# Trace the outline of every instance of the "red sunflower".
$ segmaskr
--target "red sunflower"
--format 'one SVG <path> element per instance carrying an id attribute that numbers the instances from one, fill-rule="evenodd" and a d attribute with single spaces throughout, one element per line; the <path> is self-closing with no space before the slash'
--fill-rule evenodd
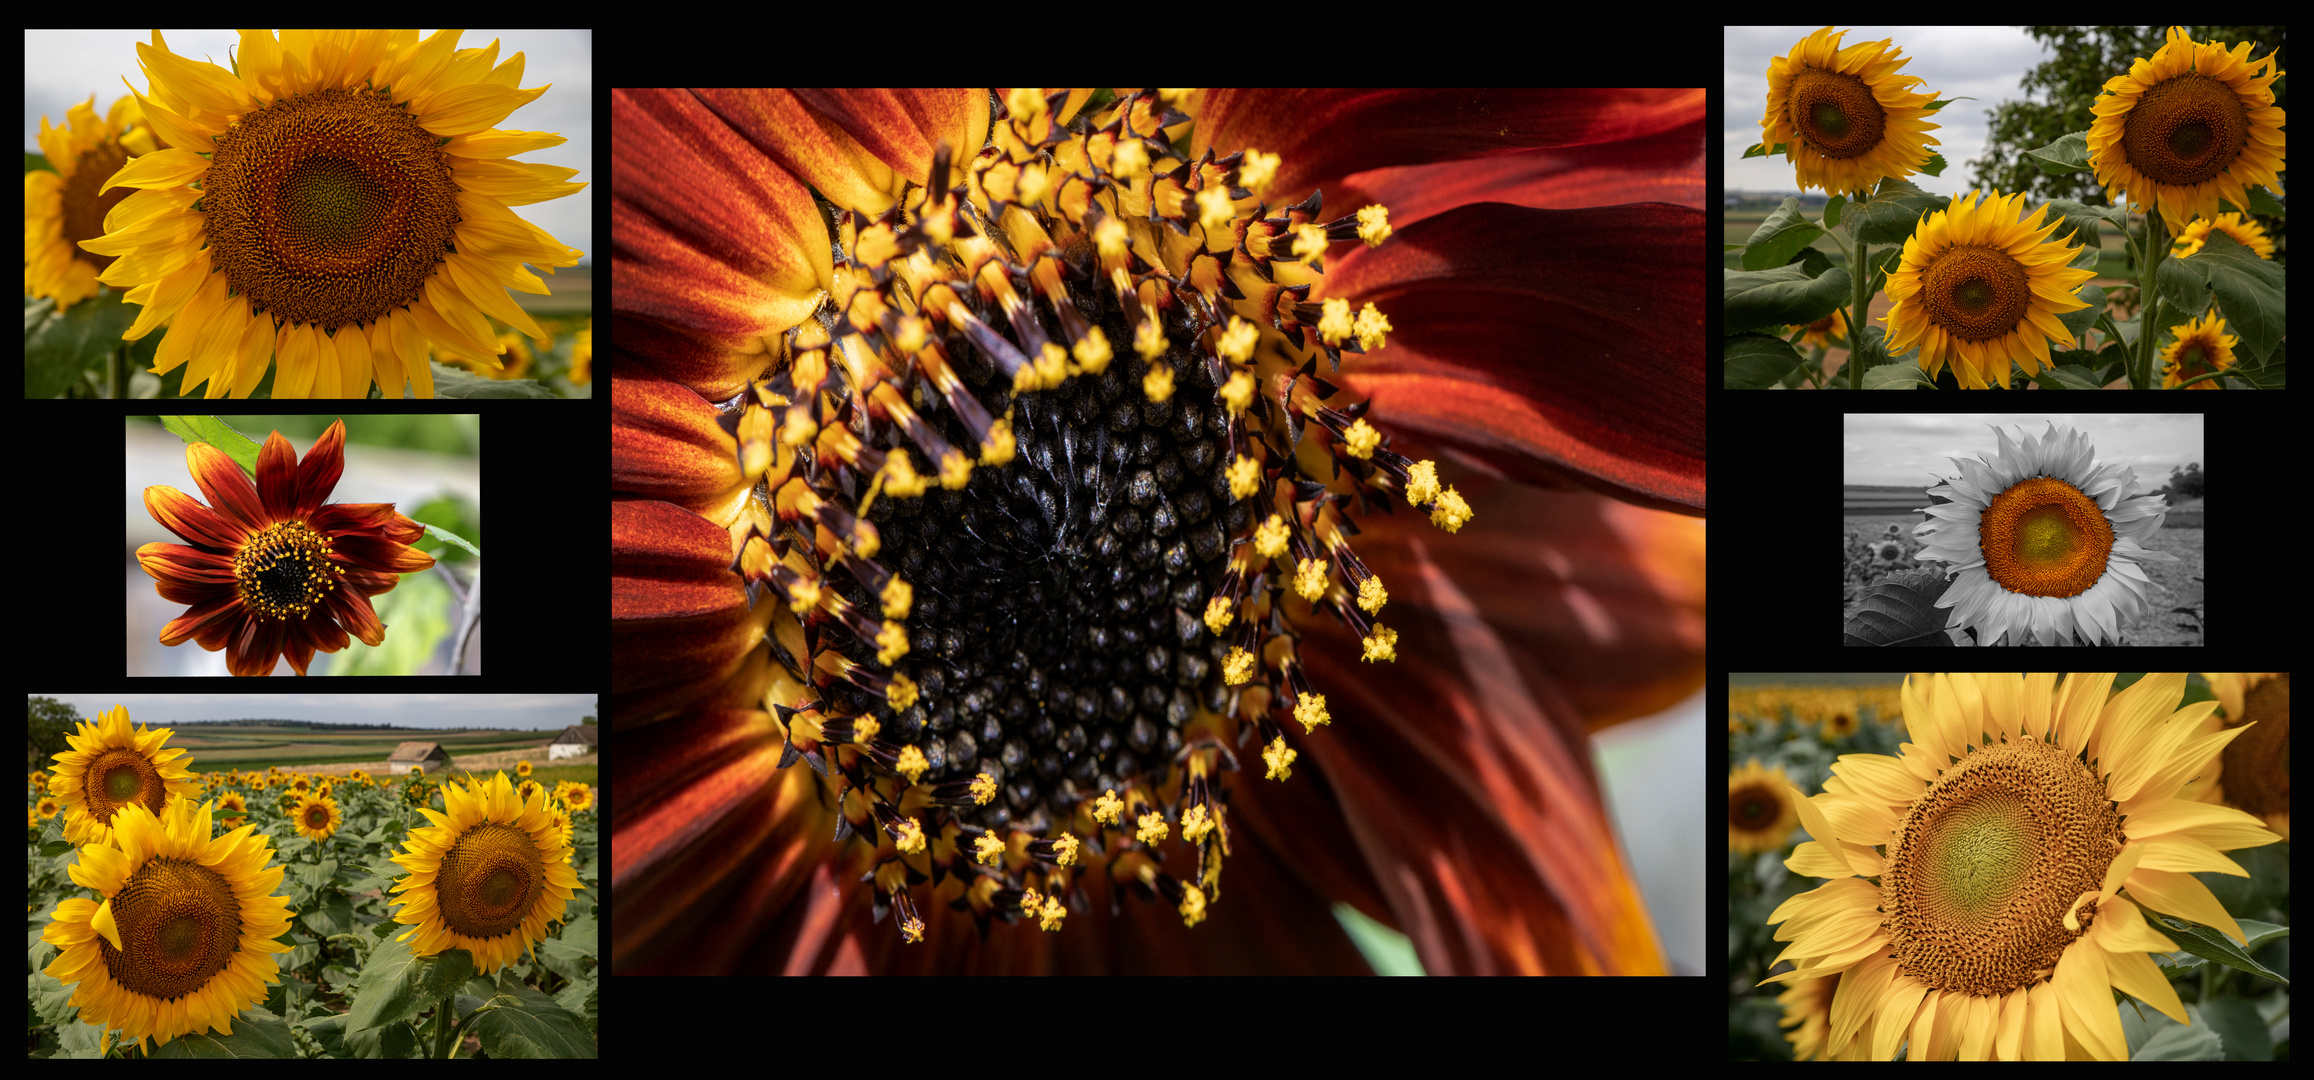
<path id="1" fill-rule="evenodd" d="M 147 543 L 136 554 L 162 597 L 191 607 L 163 628 L 159 640 L 170 647 L 192 639 L 211 652 L 228 648 L 228 666 L 235 675 L 268 675 L 282 655 L 303 676 L 316 651 L 335 652 L 347 646 L 349 631 L 371 647 L 382 643 L 385 631 L 368 598 L 394 589 L 401 575 L 432 568 L 434 558 L 409 546 L 424 530 L 389 504 L 324 504 L 342 474 L 345 428 L 341 418 L 326 430 L 300 464 L 290 443 L 276 430 L 259 452 L 255 485 L 228 454 L 204 442 L 187 445 L 187 467 L 212 505 L 206 506 L 170 486 L 147 487 L 145 503 L 156 520 L 191 545 Z"/>
<path id="2" fill-rule="evenodd" d="M 1341 971 L 1365 967 L 1330 910 L 1344 902 L 1408 934 L 1430 972 L 1654 973 L 1664 962 L 1607 824 L 1585 742 L 1591 729 L 1664 708 L 1700 685 L 1703 614 L 1702 91 L 1057 92 L 617 91 L 612 712 L 627 752 L 613 806 L 618 963 L 639 971 Z"/>

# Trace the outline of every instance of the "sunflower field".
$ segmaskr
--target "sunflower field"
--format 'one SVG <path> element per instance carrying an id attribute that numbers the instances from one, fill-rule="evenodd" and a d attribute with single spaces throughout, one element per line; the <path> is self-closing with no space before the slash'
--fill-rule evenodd
<path id="1" fill-rule="evenodd" d="M 1733 1060 L 2289 1060 L 2289 676 L 2285 673 L 1884 674 L 1736 673 L 1728 681 L 1726 885 L 1729 1055 Z"/>
<path id="2" fill-rule="evenodd" d="M 71 748 L 28 776 L 29 1054 L 34 1057 L 431 1058 L 591 1058 L 597 1056 L 597 807 L 592 766 L 427 775 L 315 775 L 281 769 L 196 771 L 187 750 L 167 746 L 172 730 L 133 727 L 125 709 L 114 708 L 67 737 Z"/>

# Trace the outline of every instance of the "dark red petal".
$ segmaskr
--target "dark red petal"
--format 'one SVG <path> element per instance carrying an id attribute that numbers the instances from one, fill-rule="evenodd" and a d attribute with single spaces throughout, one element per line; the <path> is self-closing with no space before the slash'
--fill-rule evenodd
<path id="1" fill-rule="evenodd" d="M 207 443 L 196 442 L 187 445 L 188 470 L 209 500 L 210 507 L 218 514 L 237 521 L 247 533 L 271 523 L 257 490 L 239 464 L 224 452 Z"/>
<path id="2" fill-rule="evenodd" d="M 1704 509 L 1701 213 L 1658 203 L 1555 212 L 1490 203 L 1458 208 L 1400 231 L 1383 248 L 1355 250 L 1337 261 L 1327 292 L 1375 303 L 1395 327 L 1384 350 L 1363 357 L 1345 356 L 1341 379 L 1358 395 L 1373 397 L 1376 426 L 1455 446 L 1520 480 L 1555 486 L 1579 484 L 1651 507 Z"/>
<path id="3" fill-rule="evenodd" d="M 704 514 L 745 494 L 751 484 L 738 468 L 736 440 L 719 426 L 717 410 L 691 390 L 642 368 L 629 366 L 613 373 L 613 490 L 674 502 Z"/>
<path id="4" fill-rule="evenodd" d="M 945 140 L 955 163 L 967 162 L 985 140 L 990 126 L 989 93 L 985 88 L 694 90 L 700 99 L 771 158 L 838 205 L 880 215 L 892 206 L 893 174 L 919 185 L 927 182 L 937 145 Z"/>
<path id="5" fill-rule="evenodd" d="M 739 576 L 732 572 L 729 533 L 680 507 L 657 501 L 613 501 L 613 655 L 619 659 L 611 671 L 613 694 L 624 695 L 619 704 L 639 717 L 661 715 L 713 689 L 761 640 L 778 605 L 765 598 L 750 606 Z"/>
<path id="6" fill-rule="evenodd" d="M 1541 209 L 1569 209 L 1656 201 L 1701 208 L 1708 191 L 1703 159 L 1705 138 L 1701 121 L 1659 134 L 1611 143 L 1556 149 L 1540 149 L 1512 155 L 1388 168 L 1359 173 L 1325 189 L 1326 218 L 1344 216 L 1372 203 L 1386 206 L 1391 224 L 1399 229 L 1463 205 L 1497 201 Z"/>
<path id="7" fill-rule="evenodd" d="M 294 490 L 295 506 L 284 518 L 305 519 L 324 504 L 342 475 L 345 426 L 340 418 L 332 424 L 309 450 L 297 470 Z"/>
<path id="8" fill-rule="evenodd" d="M 228 592 L 213 595 L 204 602 L 195 602 L 193 607 L 164 626 L 158 638 L 163 645 L 176 646 L 189 639 L 215 637 L 224 628 L 234 626 L 245 614 L 236 594 Z M 215 647 L 204 640 L 204 646 L 214 652 Z M 173 602 L 189 602 L 170 597 Z"/>
<path id="9" fill-rule="evenodd" d="M 1381 615 L 1398 633 L 1399 660 L 1388 669 L 1359 662 L 1359 644 L 1331 620 L 1312 620 L 1302 654 L 1336 721 L 1315 736 L 1288 738 L 1341 794 L 1341 810 L 1403 927 L 1431 972 L 1660 973 L 1663 960 L 1606 818 L 1588 756 L 1586 720 L 1556 683 L 1528 663 L 1483 615 L 1487 605 L 1452 575 L 1459 537 L 1410 542 L 1395 563 L 1413 571 L 1385 573 L 1393 598 Z M 1570 601 L 1568 591 L 1530 583 L 1512 593 L 1556 608 Z M 1478 522 L 1501 509 L 1498 499 L 1478 501 Z M 1540 533 L 1537 566 L 1548 566 L 1549 542 Z"/>
<path id="10" fill-rule="evenodd" d="M 194 543 L 220 549 L 236 549 L 246 540 L 249 530 L 231 517 L 216 512 L 173 487 L 157 485 L 145 489 L 144 499 L 149 512 L 156 521 L 180 537 Z"/>
<path id="11" fill-rule="evenodd" d="M 614 338 L 619 348 L 646 358 L 670 376 L 714 399 L 727 398 L 768 365 L 761 339 L 792 327 L 809 315 L 832 280 L 832 257 L 820 210 L 805 187 L 686 91 L 623 89 L 614 92 L 614 286 Z M 628 315 L 656 321 L 656 331 L 627 322 Z"/>
<path id="12" fill-rule="evenodd" d="M 1292 201 L 1350 174 L 1370 169 L 1517 153 L 1538 148 L 1592 145 L 1648 136 L 1695 122 L 1703 115 L 1705 92 L 1700 89 L 1526 89 L 1228 90 L 1207 90 L 1200 106 L 1191 153 L 1196 156 L 1209 146 L 1222 155 L 1249 147 L 1281 156 L 1280 172 L 1272 189 Z M 1327 209 L 1347 213 L 1356 206 L 1339 207 L 1332 191 L 1325 191 Z"/>

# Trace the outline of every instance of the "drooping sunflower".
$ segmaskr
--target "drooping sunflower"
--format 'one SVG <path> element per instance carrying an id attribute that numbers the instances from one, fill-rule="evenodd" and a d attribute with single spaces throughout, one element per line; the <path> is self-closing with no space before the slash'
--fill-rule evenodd
<path id="1" fill-rule="evenodd" d="M 213 837 L 211 805 L 175 796 L 158 816 L 139 803 L 122 808 L 112 837 L 83 846 L 69 872 L 73 882 L 99 893 L 103 901 L 75 897 L 59 903 L 41 937 L 62 951 L 44 972 L 75 987 L 72 1000 L 83 1022 L 101 1026 L 107 1045 L 116 1029 L 124 1039 L 168 1041 L 183 1034 L 215 1031 L 231 1035 L 234 1016 L 266 999 L 266 985 L 280 982 L 277 962 L 269 955 L 292 949 L 276 940 L 288 931 L 287 897 L 278 894 L 285 869 L 267 865 L 274 853 L 270 838 L 248 825 Z"/>
<path id="2" fill-rule="evenodd" d="M 2007 388 L 2011 360 L 2031 376 L 2050 364 L 2049 343 L 2074 347 L 2075 335 L 2055 316 L 2090 306 L 2075 297 L 2076 290 L 2096 275 L 2093 269 L 2071 265 L 2081 248 L 2048 239 L 2064 222 L 2062 216 L 2043 225 L 2047 204 L 2023 218 L 2023 195 L 1984 197 L 1975 191 L 1954 198 L 1947 209 L 1930 213 L 1906 243 L 1899 269 L 1889 276 L 1888 349 L 1893 353 L 1919 348 L 1922 371 L 1932 378 L 1949 363 L 1964 388 Z"/>
<path id="3" fill-rule="evenodd" d="M 64 837 L 75 844 L 106 842 L 116 813 L 129 805 L 140 805 L 157 814 L 171 796 L 191 797 L 199 793 L 186 749 L 165 746 L 174 729 L 133 728 L 126 707 L 118 706 L 101 714 L 96 722 L 79 721 L 77 732 L 65 736 L 72 749 L 53 755 L 56 763 L 46 783 L 51 794 L 61 800 L 68 813 Z"/>
<path id="4" fill-rule="evenodd" d="M 315 841 L 326 841 L 344 823 L 343 815 L 336 801 L 326 793 L 300 795 L 291 813 L 294 826 L 299 835 Z"/>
<path id="5" fill-rule="evenodd" d="M 187 467 L 213 505 L 208 507 L 168 485 L 147 487 L 144 501 L 154 518 L 192 546 L 150 542 L 137 551 L 138 560 L 165 599 L 192 607 L 161 630 L 160 641 L 171 647 L 192 639 L 211 652 L 227 649 L 228 666 L 235 675 L 269 675 L 280 656 L 304 675 L 315 651 L 334 652 L 347 647 L 349 630 L 367 645 L 381 644 L 385 629 L 368 599 L 396 587 L 400 575 L 430 569 L 434 558 L 409 546 L 424 530 L 389 504 L 324 504 L 342 474 L 345 425 L 339 418 L 321 435 L 301 464 L 287 439 L 273 431 L 259 453 L 256 485 L 229 455 L 203 441 L 187 444 Z"/>
<path id="6" fill-rule="evenodd" d="M 1584 726 L 1665 703 L 1692 591 L 1674 585 L 1702 538 L 1626 506 L 1533 491 L 1412 452 L 1419 440 L 1524 481 L 1587 486 L 1652 506 L 1702 507 L 1689 424 L 1701 365 L 1664 330 L 1690 324 L 1686 175 L 1702 131 L 1682 92 L 1491 93 L 1479 114 L 1431 92 L 723 91 L 619 91 L 614 418 L 614 709 L 643 747 L 713 746 L 706 755 L 648 752 L 611 809 L 631 871 L 622 881 L 621 960 L 647 970 L 1345 970 L 1363 965 L 1325 906 L 1335 898 L 1416 926 L 1431 971 L 1650 971 L 1660 964 L 1580 760 Z M 1370 864 L 1305 865 L 1280 856 L 1310 836 L 1358 833 Z M 753 921 L 756 949 L 701 948 L 724 914 Z M 1686 205 L 1596 206 L 1628 182 Z M 1564 244 L 1613 254 L 1574 268 L 1546 253 Z M 1581 840 L 1542 846 L 1542 820 L 1579 825 Z M 1286 781 L 1318 771 L 1351 809 Z M 1530 362 L 1546 338 L 1587 371 Z M 1598 572 L 1611 619 L 1570 579 Z M 1605 401 L 1601 379 L 1651 389 Z M 1449 871 L 1439 845 L 1476 853 Z M 1336 744 L 1345 716 L 1366 730 Z"/>
<path id="7" fill-rule="evenodd" d="M 2285 158 L 2285 110 L 2276 107 L 2272 84 L 2279 75 L 2275 52 L 2251 62 L 2252 43 L 2244 42 L 2229 49 L 2220 42 L 2195 42 L 2181 27 L 2169 27 L 2164 45 L 2149 59 L 2136 60 L 2127 74 L 2110 78 L 2093 107 L 2095 118 L 2087 135 L 2091 168 L 2116 204 L 2126 199 L 2157 210 L 2172 236 L 2180 232 L 2188 219 L 2216 217 L 2221 198 L 2242 212 L 2250 209 L 2247 187 L 2262 184 L 2278 195 Z"/>
<path id="8" fill-rule="evenodd" d="M 516 960 L 560 920 L 575 889 L 583 888 L 569 864 L 572 850 L 543 792 L 521 799 L 502 771 L 489 780 L 448 781 L 442 788 L 447 813 L 418 807 L 434 826 L 415 829 L 393 861 L 410 871 L 391 891 L 400 895 L 395 921 L 413 926 L 396 940 L 409 940 L 414 954 L 427 957 L 455 947 L 469 951 L 478 972 L 488 973 Z"/>
<path id="9" fill-rule="evenodd" d="M 1794 45 L 1788 56 L 1775 57 L 1767 72 L 1770 88 L 1762 128 L 1765 147 L 1783 144 L 1801 185 L 1839 194 L 1866 194 L 1883 178 L 1903 178 L 1927 165 L 1936 138 L 1925 133 L 1940 126 L 1926 121 L 1934 96 L 1913 91 L 1924 80 L 1898 73 L 1910 61 L 1886 39 L 1843 48 L 1838 44 L 1846 32 L 1833 33 L 1828 25 Z"/>
<path id="10" fill-rule="evenodd" d="M 1812 835 L 1785 864 L 1796 873 L 1834 880 L 1783 902 L 1769 918 L 1795 967 L 1762 983 L 1842 975 L 1824 1048 L 1828 1056 L 1887 1061 L 1903 1048 L 1910 1060 L 2124 1058 L 2130 1054 L 2112 991 L 2127 992 L 2181 1023 L 2191 1023 L 2177 994 L 2148 955 L 2178 948 L 2146 915 L 2146 909 L 2204 924 L 2246 944 L 2235 918 L 2189 870 L 2248 874 L 2218 852 L 2278 841 L 2246 813 L 2176 797 L 2180 788 L 2243 730 L 2203 731 L 2214 700 L 2179 707 L 2185 674 L 2151 674 L 2108 700 L 2114 674 L 2009 674 L 1909 677 L 1903 714 L 1912 740 L 1898 757 L 1860 753 L 1839 757 L 1824 793 L 1798 802 L 1803 826 Z"/>
<path id="11" fill-rule="evenodd" d="M 2137 564 L 2146 561 L 2176 562 L 2175 556 L 2143 546 L 2158 532 L 2168 509 L 2161 495 L 2136 495 L 2135 473 L 2125 464 L 2100 465 L 2086 433 L 2051 421 L 2043 438 L 2021 433 L 2017 443 L 1997 426 L 1998 452 L 1982 461 L 1954 458 L 1963 475 L 1928 490 L 1951 501 L 1916 510 L 1931 515 L 1914 533 L 1926 545 L 1917 557 L 1949 564 L 1944 576 L 1957 579 L 1937 602 L 1951 610 L 1947 628 L 1974 627 L 1979 645 L 2023 643 L 2027 631 L 2049 646 L 2076 637 L 2098 644 L 2117 638 L 2119 621 L 2142 612 L 2151 581 Z"/>
<path id="12" fill-rule="evenodd" d="M 577 192 L 576 169 L 512 161 L 512 155 L 562 144 L 562 136 L 492 128 L 547 88 L 521 89 L 522 53 L 497 64 L 498 47 L 458 49 L 458 30 L 386 31 L 246 31 L 233 69 L 174 55 L 158 32 L 137 50 L 151 87 L 137 98 L 170 148 L 137 158 L 104 185 L 140 189 L 107 215 L 105 236 L 82 243 L 91 252 L 123 257 L 99 277 L 145 308 L 123 338 L 137 340 L 166 323 L 171 329 L 155 355 L 156 374 L 189 363 L 184 389 L 206 384 L 211 397 L 247 396 L 275 366 L 275 397 L 365 396 L 374 383 L 389 397 L 432 396 L 429 350 L 495 367 L 502 352 L 484 316 L 489 315 L 544 343 L 547 335 L 506 293 L 508 287 L 543 295 L 549 290 L 524 264 L 548 269 L 575 264 L 581 255 L 508 209 Z"/>
<path id="13" fill-rule="evenodd" d="M 2161 351 L 2165 387 L 2175 387 L 2194 377 L 2233 367 L 2236 360 L 2231 348 L 2239 342 L 2238 336 L 2228 333 L 2224 317 L 2214 308 L 2202 316 L 2170 327 L 2174 340 Z M 2224 388 L 2222 381 L 2213 379 L 2195 383 L 2187 389 L 2215 390 Z"/>

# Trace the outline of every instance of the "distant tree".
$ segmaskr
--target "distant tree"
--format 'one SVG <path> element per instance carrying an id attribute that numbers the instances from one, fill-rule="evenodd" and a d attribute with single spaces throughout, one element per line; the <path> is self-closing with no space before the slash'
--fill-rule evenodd
<path id="1" fill-rule="evenodd" d="M 2205 480 L 2201 466 L 2196 462 L 2182 468 L 2173 468 L 2170 480 L 2167 486 L 2168 493 L 2185 498 L 2200 498 L 2204 496 Z"/>

